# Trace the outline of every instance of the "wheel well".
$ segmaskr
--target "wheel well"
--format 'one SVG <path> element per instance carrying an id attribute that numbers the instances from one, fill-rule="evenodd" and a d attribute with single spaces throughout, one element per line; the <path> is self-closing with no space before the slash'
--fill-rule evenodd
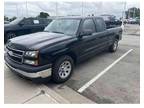
<path id="1" fill-rule="evenodd" d="M 58 56 L 52 61 L 53 63 L 58 59 L 61 57 L 66 55 L 71 57 L 73 60 L 75 65 L 77 61 L 77 57 L 76 54 L 72 52 L 67 52 L 69 53 L 64 53 L 60 55 L 56 55 Z"/>
<path id="2" fill-rule="evenodd" d="M 115 37 L 118 41 L 120 39 L 119 35 L 116 35 Z"/>
<path id="3" fill-rule="evenodd" d="M 77 57 L 75 53 L 71 52 L 65 54 L 69 56 L 74 60 L 74 64 L 76 64 L 77 60 Z"/>

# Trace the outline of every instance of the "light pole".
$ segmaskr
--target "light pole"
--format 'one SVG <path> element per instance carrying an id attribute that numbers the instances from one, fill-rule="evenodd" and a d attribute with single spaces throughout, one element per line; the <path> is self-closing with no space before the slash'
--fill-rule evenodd
<path id="1" fill-rule="evenodd" d="M 82 17 L 83 15 L 83 5 L 84 5 L 82 0 Z"/>
<path id="2" fill-rule="evenodd" d="M 58 7 L 57 5 L 58 5 L 56 0 L 56 17 L 58 14 L 58 9 L 57 11 Z"/>
<path id="3" fill-rule="evenodd" d="M 26 3 L 26 15 L 28 18 L 28 11 L 27 0 Z"/>
<path id="4" fill-rule="evenodd" d="M 16 4 L 16 8 L 17 16 L 18 18 L 18 4 Z"/>

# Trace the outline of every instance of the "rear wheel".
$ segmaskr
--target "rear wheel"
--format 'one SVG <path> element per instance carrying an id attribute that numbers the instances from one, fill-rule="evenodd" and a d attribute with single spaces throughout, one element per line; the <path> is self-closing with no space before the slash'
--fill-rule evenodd
<path id="1" fill-rule="evenodd" d="M 118 47 L 118 41 L 117 38 L 109 48 L 109 51 L 112 52 L 116 52 L 116 51 Z"/>
<path id="2" fill-rule="evenodd" d="M 52 76 L 52 80 L 57 83 L 61 83 L 67 81 L 70 77 L 72 73 L 74 65 L 73 60 L 70 56 L 63 56 L 57 60 L 56 61 L 53 67 Z"/>

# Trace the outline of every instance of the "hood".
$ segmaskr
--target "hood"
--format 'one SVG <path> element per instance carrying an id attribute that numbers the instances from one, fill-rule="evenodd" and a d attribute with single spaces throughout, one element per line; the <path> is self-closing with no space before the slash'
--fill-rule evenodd
<path id="1" fill-rule="evenodd" d="M 4 31 L 10 30 L 14 28 L 16 25 L 12 24 L 4 24 Z"/>
<path id="2" fill-rule="evenodd" d="M 15 24 L 8 23 L 10 24 L 4 24 L 4 27 L 10 27 L 14 25 Z"/>
<path id="3" fill-rule="evenodd" d="M 27 35 L 20 36 L 12 39 L 10 39 L 10 44 L 14 46 L 14 47 L 21 46 L 17 49 L 28 49 L 32 50 L 33 48 L 34 50 L 41 49 L 39 48 L 49 45 L 47 46 L 55 45 L 57 43 L 66 41 L 70 39 L 71 37 L 72 39 L 72 36 L 68 36 L 63 34 L 54 33 L 46 32 L 39 32 L 35 33 Z"/>

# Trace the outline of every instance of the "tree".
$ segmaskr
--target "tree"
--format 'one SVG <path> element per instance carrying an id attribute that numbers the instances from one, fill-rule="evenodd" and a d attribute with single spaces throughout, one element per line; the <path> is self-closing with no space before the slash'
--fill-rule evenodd
<path id="1" fill-rule="evenodd" d="M 126 18 L 126 19 L 131 18 L 136 18 L 136 17 L 140 18 L 140 9 L 135 7 L 131 7 L 133 8 L 129 8 L 126 12 L 125 10 Z"/>
<path id="2" fill-rule="evenodd" d="M 4 21 L 9 21 L 9 18 L 6 16 L 4 16 Z"/>
<path id="3" fill-rule="evenodd" d="M 40 13 L 37 17 L 42 18 L 46 18 L 51 15 L 49 15 L 49 14 L 44 12 L 40 12 Z"/>
<path id="4" fill-rule="evenodd" d="M 15 17 L 13 17 L 10 19 L 9 20 L 10 22 L 16 19 L 18 17 L 13 16 Z"/>

